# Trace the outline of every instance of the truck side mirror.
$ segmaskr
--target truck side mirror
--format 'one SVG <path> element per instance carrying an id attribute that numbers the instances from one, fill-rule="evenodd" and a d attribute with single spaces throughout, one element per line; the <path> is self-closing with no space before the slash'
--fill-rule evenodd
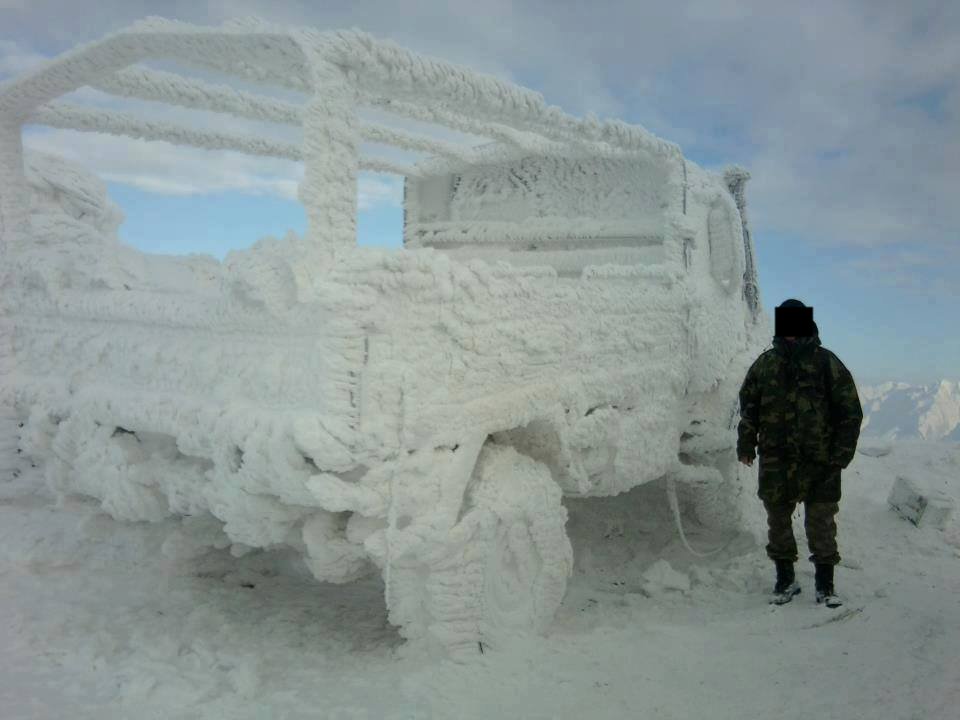
<path id="1" fill-rule="evenodd" d="M 739 287 L 744 271 L 744 260 L 742 226 L 738 211 L 731 198 L 720 194 L 712 203 L 708 215 L 708 233 L 711 274 L 727 293 L 731 293 Z"/>

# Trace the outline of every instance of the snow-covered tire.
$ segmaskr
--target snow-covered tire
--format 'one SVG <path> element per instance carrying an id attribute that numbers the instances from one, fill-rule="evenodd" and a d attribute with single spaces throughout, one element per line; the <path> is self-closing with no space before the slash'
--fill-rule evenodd
<path id="1" fill-rule="evenodd" d="M 543 632 L 552 620 L 563 599 L 573 563 L 572 547 L 566 533 L 567 512 L 562 503 L 562 491 L 553 479 L 547 466 L 506 446 L 488 444 L 481 452 L 467 500 L 470 506 L 463 520 L 479 515 L 483 518 L 477 544 L 486 546 L 481 560 L 483 567 L 481 638 L 494 645 L 503 638 L 530 632 Z"/>
<path id="2" fill-rule="evenodd" d="M 699 485 L 690 494 L 694 513 L 701 524 L 708 529 L 724 532 L 736 531 L 741 527 L 743 519 L 743 498 L 744 486 L 740 478 L 735 462 L 724 456 L 723 458 L 716 458 L 713 467 L 716 472 L 716 481 Z"/>
<path id="3" fill-rule="evenodd" d="M 431 644 L 439 645 L 455 656 L 478 653 L 483 647 L 495 648 L 509 638 L 545 631 L 562 602 L 573 561 L 572 548 L 565 529 L 567 513 L 561 502 L 563 494 L 545 465 L 509 447 L 488 442 L 481 451 L 466 494 L 461 518 L 451 533 L 451 544 L 441 556 L 430 561 L 426 573 L 412 572 L 410 568 L 396 573 L 395 579 L 406 586 L 406 598 L 419 575 L 424 586 L 418 588 L 420 630 Z"/>

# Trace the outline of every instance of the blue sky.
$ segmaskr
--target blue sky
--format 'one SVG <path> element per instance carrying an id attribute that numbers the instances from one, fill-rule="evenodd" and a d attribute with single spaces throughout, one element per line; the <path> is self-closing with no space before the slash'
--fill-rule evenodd
<path id="1" fill-rule="evenodd" d="M 205 253 L 221 258 L 230 250 L 248 247 L 258 239 L 270 235 L 281 238 L 289 229 L 302 235 L 306 228 L 306 215 L 300 203 L 295 200 L 266 195 L 251 197 L 225 192 L 197 195 L 163 195 L 116 183 L 109 183 L 108 189 L 111 196 L 124 210 L 126 219 L 120 230 L 121 240 L 149 252 L 186 254 L 191 253 Z M 358 243 L 363 245 L 400 248 L 403 214 L 401 205 L 391 202 L 378 202 L 358 213 Z"/>
<path id="2" fill-rule="evenodd" d="M 679 144 L 689 158 L 711 169 L 738 162 L 753 172 L 747 194 L 766 309 L 795 295 L 814 306 L 824 342 L 839 354 L 862 383 L 891 379 L 921 382 L 960 377 L 960 334 L 955 329 L 960 300 L 960 202 L 960 3 L 845 0 L 798 3 L 679 0 L 670 3 L 529 1 L 443 2 L 217 0 L 209 2 L 0 0 L 0 79 L 17 74 L 48 57 L 152 14 L 212 25 L 234 17 L 257 15 L 277 23 L 331 28 L 358 27 L 409 47 L 532 87 L 571 114 L 622 118 Z M 87 135 L 29 129 L 28 144 L 79 159 L 103 176 L 128 218 L 121 231 L 125 240 L 151 251 L 223 253 L 267 235 L 304 230 L 304 213 L 294 198 L 299 171 L 293 164 Z M 364 176 L 360 183 L 359 242 L 397 245 L 402 219 L 399 184 L 386 176 Z"/>

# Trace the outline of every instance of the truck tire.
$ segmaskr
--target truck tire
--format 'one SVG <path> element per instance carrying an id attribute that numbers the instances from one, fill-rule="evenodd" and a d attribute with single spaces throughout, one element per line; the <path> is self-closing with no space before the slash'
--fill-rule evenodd
<path id="1" fill-rule="evenodd" d="M 572 548 L 565 529 L 567 513 L 561 502 L 563 493 L 553 479 L 547 466 L 506 446 L 488 442 L 481 451 L 466 492 L 460 519 L 451 532 L 452 542 L 442 556 L 433 558 L 425 572 L 412 572 L 410 567 L 393 575 L 404 598 L 415 595 L 419 601 L 419 625 L 430 644 L 440 646 L 457 659 L 503 645 L 506 639 L 545 631 L 562 602 L 572 565 Z"/>
<path id="2" fill-rule="evenodd" d="M 742 526 L 743 518 L 742 495 L 744 490 L 735 461 L 730 453 L 725 453 L 720 456 L 715 457 L 712 466 L 716 471 L 718 481 L 698 486 L 691 494 L 693 511 L 697 519 L 705 528 L 726 533 L 735 531 Z"/>

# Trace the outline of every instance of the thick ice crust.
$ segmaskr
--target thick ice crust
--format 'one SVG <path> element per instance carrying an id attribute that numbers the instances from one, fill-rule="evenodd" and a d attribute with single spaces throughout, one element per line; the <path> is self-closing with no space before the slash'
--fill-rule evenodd
<path id="1" fill-rule="evenodd" d="M 558 497 L 613 495 L 666 475 L 675 478 L 705 524 L 735 523 L 744 482 L 730 458 L 737 384 L 767 332 L 745 300 L 746 255 L 741 190 L 683 160 L 676 148 L 628 125 L 568 118 L 533 93 L 432 61 L 414 62 L 406 51 L 354 34 L 283 33 L 261 25 L 237 25 L 210 33 L 153 20 L 124 37 L 80 50 L 0 90 L 0 230 L 4 238 L 3 385 L 5 406 L 15 408 L 22 451 L 45 462 L 46 477 L 58 492 L 91 495 L 116 519 L 155 521 L 179 515 L 201 518 L 198 544 L 231 545 L 235 554 L 287 545 L 300 551 L 316 578 L 343 583 L 377 568 L 386 578 L 390 610 L 411 637 L 426 633 L 439 616 L 404 572 L 425 567 L 452 572 L 467 597 L 481 547 L 508 547 L 543 564 L 544 591 L 535 590 L 523 621 L 539 628 L 562 592 L 563 516 Z M 303 122 L 306 174 L 300 191 L 311 222 L 307 237 L 267 238 L 226 258 L 150 256 L 123 245 L 116 236 L 122 217 L 98 180 L 60 159 L 22 154 L 18 125 L 41 105 L 81 83 L 102 79 L 139 57 L 174 52 L 200 65 L 252 74 L 251 64 L 232 62 L 251 35 L 264 38 L 256 53 L 266 80 L 323 91 L 298 110 L 134 70 L 113 78 L 122 94 L 216 105 Z M 444 146 L 360 126 L 355 115 L 356 92 L 374 97 L 388 88 L 406 114 L 441 120 L 460 130 L 481 129 L 526 157 L 460 170 L 444 205 L 431 204 L 431 164 L 417 170 L 424 183 L 409 193 L 408 248 L 397 252 L 354 248 L 356 146 L 364 136 L 445 153 L 452 164 L 472 161 Z M 482 608 L 470 636 L 495 637 L 505 615 Z M 98 118 L 48 104 L 43 111 L 69 125 L 97 124 Z M 446 116 L 437 101 L 453 96 L 475 109 L 474 121 Z M 224 147 L 223 138 L 171 133 L 167 139 Z M 105 129 L 136 134 L 144 128 L 112 115 Z M 356 78 L 336 69 L 340 62 L 363 68 Z"/>

